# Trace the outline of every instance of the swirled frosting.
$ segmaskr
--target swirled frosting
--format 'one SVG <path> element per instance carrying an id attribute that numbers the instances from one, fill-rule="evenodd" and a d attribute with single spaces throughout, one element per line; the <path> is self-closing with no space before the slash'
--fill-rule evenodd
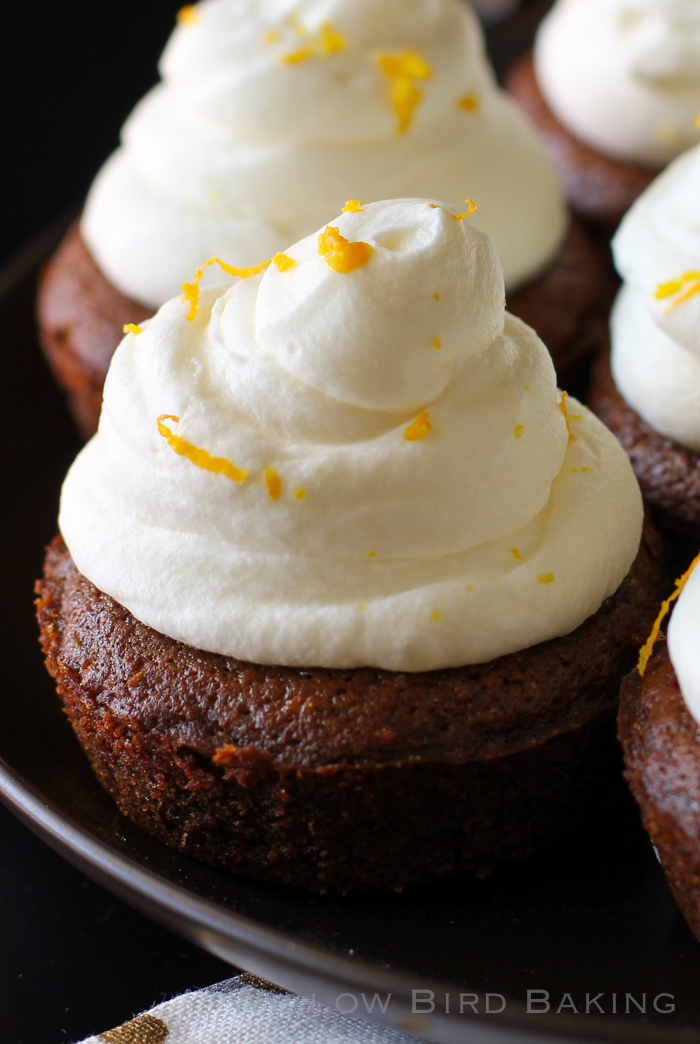
<path id="1" fill-rule="evenodd" d="M 668 628 L 667 637 L 669 655 L 676 674 L 681 692 L 689 711 L 696 721 L 700 724 L 700 569 L 696 566 L 682 592 L 674 609 Z"/>
<path id="2" fill-rule="evenodd" d="M 426 200 L 398 200 L 353 209 L 275 258 L 263 273 L 198 291 L 193 285 L 119 345 L 108 374 L 99 431 L 76 460 L 63 487 L 60 530 L 81 572 L 153 628 L 191 645 L 261 663 L 342 667 L 369 665 L 408 672 L 483 661 L 573 630 L 616 590 L 637 554 L 642 518 L 641 497 L 627 457 L 606 427 L 575 401 L 567 417 L 549 354 L 532 329 L 505 312 L 503 276 L 493 243 L 464 216 Z"/>
<path id="3" fill-rule="evenodd" d="M 576 137 L 601 152 L 624 161 L 660 168 L 698 141 L 699 134 L 695 119 L 700 109 L 700 7 L 696 0 L 559 0 L 538 31 L 535 48 L 536 75 L 541 90 L 552 111 Z"/>
<path id="4" fill-rule="evenodd" d="M 616 265 L 625 282 L 612 314 L 612 371 L 618 389 L 630 406 L 658 431 L 692 449 L 700 450 L 700 151 L 696 148 L 679 157 L 639 198 L 624 219 L 612 244 Z"/>
<path id="5" fill-rule="evenodd" d="M 558 178 L 526 120 L 496 85 L 484 54 L 480 27 L 465 4 L 454 0 L 208 0 L 191 8 L 172 36 L 161 61 L 162 82 L 141 101 L 123 128 L 121 148 L 109 159 L 90 191 L 82 223 L 83 237 L 104 274 L 123 293 L 154 308 L 176 294 L 199 264 L 216 255 L 236 266 L 254 265 L 307 235 L 338 212 L 346 200 L 430 196 L 461 206 L 467 195 L 478 203 L 477 224 L 496 241 L 509 290 L 534 277 L 553 259 L 565 232 L 566 216 Z"/>

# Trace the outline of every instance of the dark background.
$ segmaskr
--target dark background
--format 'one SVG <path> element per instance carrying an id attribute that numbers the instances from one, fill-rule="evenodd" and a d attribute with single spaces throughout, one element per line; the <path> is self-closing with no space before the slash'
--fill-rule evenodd
<path id="1" fill-rule="evenodd" d="M 100 165 L 117 144 L 119 130 L 130 110 L 157 78 L 157 60 L 173 26 L 180 0 L 56 0 L 50 3 L 27 0 L 4 0 L 1 6 L 0 31 L 0 259 L 2 263 L 61 213 L 78 206 Z"/>
<path id="2" fill-rule="evenodd" d="M 183 0 L 56 0 L 52 3 L 4 0 L 0 9 L 0 267 L 62 215 L 78 209 L 98 168 L 118 143 L 119 129 L 134 105 L 157 79 L 157 62 Z M 143 918 L 65 863 L 0 806 L 0 1044 L 68 1044 L 112 1027 L 169 996 L 216 982 L 232 974 L 231 969 Z M 491 40 L 501 70 L 522 48 L 551 0 L 526 0 L 522 16 L 494 32 Z M 4 511 L 12 509 L 5 490 Z M 1 692 L 0 699 L 12 699 L 12 692 Z M 7 341 L 0 351 L 13 350 Z"/>
<path id="3" fill-rule="evenodd" d="M 119 128 L 135 103 L 157 79 L 156 63 L 174 23 L 179 0 L 67 0 L 50 3 L 3 0 L 0 11 L 0 266 L 35 236 L 63 214 L 78 207 L 98 167 L 118 143 Z M 166 997 L 216 982 L 233 974 L 231 969 L 137 914 L 65 863 L 0 806 L 0 1044 L 68 1044 L 112 1027 Z"/>

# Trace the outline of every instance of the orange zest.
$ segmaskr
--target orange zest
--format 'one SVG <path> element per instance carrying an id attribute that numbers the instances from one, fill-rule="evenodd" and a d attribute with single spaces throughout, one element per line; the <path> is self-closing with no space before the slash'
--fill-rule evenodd
<path id="1" fill-rule="evenodd" d="M 566 403 L 568 396 L 567 392 L 563 391 L 561 394 L 561 398 L 559 402 L 559 407 L 565 419 L 569 442 L 575 438 L 572 431 Z"/>
<path id="2" fill-rule="evenodd" d="M 282 253 L 278 253 L 273 259 L 273 262 L 279 270 L 281 272 L 285 272 L 295 265 L 295 260 Z"/>
<path id="3" fill-rule="evenodd" d="M 420 440 L 431 430 L 432 426 L 429 420 L 429 413 L 425 412 L 420 414 L 416 420 L 404 432 L 404 440 L 411 442 L 415 442 Z"/>
<path id="4" fill-rule="evenodd" d="M 458 107 L 465 112 L 477 112 L 480 106 L 480 100 L 478 96 L 474 94 L 469 94 L 461 97 L 458 101 Z"/>
<path id="5" fill-rule="evenodd" d="M 363 208 L 358 200 L 348 200 L 342 210 L 342 213 L 358 213 L 363 212 Z"/>
<path id="6" fill-rule="evenodd" d="M 695 296 L 700 292 L 700 271 L 691 271 L 683 274 L 676 279 L 658 285 L 654 295 L 656 300 L 663 300 L 669 298 L 676 297 L 664 311 L 664 315 L 670 313 Z"/>
<path id="7" fill-rule="evenodd" d="M 319 235 L 318 248 L 319 254 L 334 271 L 345 274 L 352 272 L 368 263 L 374 249 L 369 244 L 362 242 L 350 242 L 342 236 L 337 228 L 328 226 L 324 232 Z"/>
<path id="8" fill-rule="evenodd" d="M 143 329 L 139 326 L 132 323 L 123 325 L 123 333 L 128 334 L 130 333 L 136 336 L 143 333 Z"/>
<path id="9" fill-rule="evenodd" d="M 176 19 L 178 24 L 183 26 L 195 24 L 199 18 L 199 13 L 194 5 L 185 5 L 177 12 Z"/>
<path id="10" fill-rule="evenodd" d="M 265 481 L 271 500 L 277 500 L 280 498 L 282 490 L 282 484 L 279 476 L 274 469 L 267 469 L 265 473 Z"/>
<path id="11" fill-rule="evenodd" d="M 700 554 L 698 554 L 684 574 L 675 582 L 675 589 L 668 599 L 663 601 L 658 615 L 647 640 L 640 650 L 638 665 L 638 669 L 640 676 L 644 675 L 655 645 L 659 637 L 661 625 L 669 611 L 671 605 L 678 598 L 695 568 L 700 562 Z"/>
<path id="12" fill-rule="evenodd" d="M 324 22 L 321 27 L 318 36 L 307 44 L 296 51 L 281 56 L 281 61 L 287 64 L 297 64 L 313 57 L 328 57 L 346 49 L 346 40 L 329 22 Z M 294 20 L 292 26 L 299 37 L 304 38 L 308 36 L 308 31 Z"/>
<path id="13" fill-rule="evenodd" d="M 168 443 L 176 454 L 183 456 L 199 468 L 217 474 L 222 474 L 231 480 L 239 484 L 244 482 L 248 472 L 239 470 L 229 460 L 211 457 L 207 451 L 200 449 L 185 441 L 175 434 L 165 425 L 165 421 L 179 422 L 179 418 L 172 415 L 160 415 L 157 420 L 158 432 Z"/>
<path id="14" fill-rule="evenodd" d="M 182 288 L 183 294 L 183 303 L 190 303 L 190 311 L 187 317 L 188 321 L 194 321 L 199 311 L 199 284 L 206 269 L 217 263 L 227 275 L 246 279 L 261 273 L 269 267 L 272 261 L 268 260 L 256 266 L 243 269 L 236 268 L 229 265 L 217 258 L 212 258 L 199 268 L 192 283 L 185 283 Z"/>
<path id="15" fill-rule="evenodd" d="M 455 221 L 461 221 L 471 216 L 477 209 L 476 204 L 469 198 L 465 200 L 465 205 L 467 205 L 468 209 L 465 213 L 459 214 L 451 214 Z"/>
<path id="16" fill-rule="evenodd" d="M 399 122 L 398 130 L 400 134 L 407 132 L 411 125 L 413 113 L 422 100 L 422 95 L 414 81 L 431 79 L 433 75 L 431 68 L 424 58 L 417 52 L 410 50 L 397 55 L 387 54 L 378 54 L 377 59 L 379 67 L 386 77 L 392 81 L 392 103 Z"/>

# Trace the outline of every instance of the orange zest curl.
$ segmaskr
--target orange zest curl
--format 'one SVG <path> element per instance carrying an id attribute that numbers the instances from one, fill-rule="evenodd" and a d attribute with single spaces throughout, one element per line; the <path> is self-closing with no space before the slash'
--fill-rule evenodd
<path id="1" fill-rule="evenodd" d="M 194 5 L 185 5 L 177 12 L 176 19 L 178 24 L 184 26 L 190 26 L 196 23 L 199 19 L 199 13 Z"/>
<path id="2" fill-rule="evenodd" d="M 290 269 L 296 263 L 293 259 L 282 253 L 278 253 L 273 259 L 273 262 L 279 270 L 280 272 L 284 272 Z"/>
<path id="3" fill-rule="evenodd" d="M 229 265 L 217 258 L 212 258 L 199 268 L 192 283 L 185 283 L 182 288 L 183 294 L 183 303 L 190 303 L 190 311 L 187 317 L 188 321 L 194 321 L 199 311 L 199 284 L 206 269 L 217 263 L 227 275 L 246 279 L 265 271 L 272 262 L 268 260 L 256 266 L 243 269 L 236 268 Z"/>
<path id="4" fill-rule="evenodd" d="M 368 263 L 373 251 L 371 246 L 363 242 L 350 242 L 342 236 L 337 228 L 328 225 L 325 231 L 319 236 L 318 245 L 319 254 L 334 271 L 345 274 L 352 272 Z"/>
<path id="5" fill-rule="evenodd" d="M 661 625 L 669 611 L 671 605 L 680 595 L 695 568 L 700 562 L 700 554 L 698 554 L 687 570 L 675 583 L 675 589 L 668 599 L 663 601 L 658 615 L 647 640 L 640 650 L 638 665 L 639 676 L 644 676 L 649 661 L 653 652 L 654 647 L 659 637 Z"/>
<path id="6" fill-rule="evenodd" d="M 451 214 L 455 221 L 461 221 L 471 216 L 477 209 L 476 204 L 469 198 L 465 200 L 465 204 L 468 208 L 466 212 L 461 214 Z"/>
<path id="7" fill-rule="evenodd" d="M 398 132 L 402 134 L 407 132 L 411 125 L 413 113 L 422 100 L 422 95 L 413 81 L 431 79 L 433 75 L 431 67 L 419 53 L 409 50 L 397 55 L 387 54 L 378 54 L 377 59 L 379 67 L 386 77 L 393 82 L 391 95 L 393 107 L 399 122 Z"/>
<path id="8" fill-rule="evenodd" d="M 664 314 L 668 314 L 695 296 L 700 292 L 700 271 L 691 271 L 683 274 L 678 278 L 658 285 L 654 295 L 656 300 L 662 300 L 672 297 L 677 298 L 664 310 Z"/>
<path id="9" fill-rule="evenodd" d="M 358 213 L 363 212 L 363 208 L 358 200 L 348 200 L 342 210 L 342 213 Z"/>
<path id="10" fill-rule="evenodd" d="M 160 415 L 157 420 L 158 432 L 168 443 L 177 454 L 183 456 L 196 466 L 204 470 L 217 474 L 222 474 L 231 480 L 240 484 L 244 482 L 248 472 L 237 469 L 232 463 L 225 459 L 212 457 L 206 451 L 193 446 L 171 432 L 164 422 L 169 421 L 179 424 L 179 418 L 172 415 Z"/>
<path id="11" fill-rule="evenodd" d="M 431 430 L 432 426 L 429 420 L 429 413 L 425 412 L 420 414 L 413 424 L 408 427 L 404 432 L 404 440 L 411 442 L 415 442 L 420 440 Z"/>
<path id="12" fill-rule="evenodd" d="M 565 419 L 569 442 L 575 438 L 572 431 L 566 403 L 568 396 L 567 392 L 563 391 L 561 394 L 561 398 L 559 402 L 559 407 Z"/>
<path id="13" fill-rule="evenodd" d="M 267 469 L 265 473 L 265 481 L 271 500 L 277 500 L 280 498 L 282 490 L 282 484 L 279 476 L 274 469 Z"/>
<path id="14" fill-rule="evenodd" d="M 132 333 L 135 337 L 143 333 L 143 329 L 139 326 L 132 323 L 123 325 L 123 333 L 126 334 Z"/>

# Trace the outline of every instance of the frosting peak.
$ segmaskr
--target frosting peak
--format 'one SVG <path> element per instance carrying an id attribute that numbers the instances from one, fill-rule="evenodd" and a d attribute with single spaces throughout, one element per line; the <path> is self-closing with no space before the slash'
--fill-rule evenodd
<path id="1" fill-rule="evenodd" d="M 164 80 L 139 103 L 122 130 L 122 146 L 99 173 L 88 198 L 82 225 L 84 238 L 104 274 L 124 293 L 155 308 L 173 295 L 207 257 L 220 256 L 233 266 L 245 268 L 277 254 L 330 220 L 347 198 L 373 199 L 424 196 L 460 204 L 468 194 L 479 204 L 475 223 L 495 239 L 509 289 L 538 274 L 551 261 L 565 233 L 566 215 L 557 176 L 526 120 L 496 85 L 484 53 L 481 29 L 462 0 L 204 0 L 174 32 L 159 66 Z"/>
<path id="2" fill-rule="evenodd" d="M 502 275 L 494 245 L 467 217 L 440 203 L 415 198 L 354 207 L 283 252 L 290 265 L 269 263 L 257 274 L 216 285 L 202 279 L 195 315 L 189 297 L 176 297 L 119 346 L 110 368 L 98 433 L 76 460 L 63 488 L 60 527 L 79 570 L 147 624 L 191 645 L 263 663 L 425 670 L 487 660 L 573 630 L 617 588 L 635 557 L 641 530 L 641 497 L 626 456 L 611 434 L 577 402 L 563 407 L 550 356 L 534 331 L 504 311 Z M 318 246 L 332 227 L 335 243 L 366 246 L 364 263 L 335 270 Z"/>
<path id="3" fill-rule="evenodd" d="M 535 54 L 538 82 L 551 109 L 576 136 L 601 152 L 631 162 L 660 168 L 696 142 L 699 136 L 694 120 L 700 108 L 700 13 L 696 0 L 559 0 L 538 31 Z"/>

